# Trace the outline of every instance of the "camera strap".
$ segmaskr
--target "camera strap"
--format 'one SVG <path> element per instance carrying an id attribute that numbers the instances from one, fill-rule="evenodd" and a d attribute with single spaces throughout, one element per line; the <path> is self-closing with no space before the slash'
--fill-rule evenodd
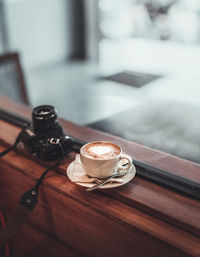
<path id="1" fill-rule="evenodd" d="M 0 158 L 7 154 L 8 153 L 16 148 L 20 141 L 21 137 L 21 136 L 23 129 L 22 129 L 18 135 L 16 139 L 14 144 L 12 146 L 0 153 Z"/>
<path id="2" fill-rule="evenodd" d="M 45 170 L 32 188 L 27 191 L 22 195 L 14 212 L 10 218 L 9 218 L 7 223 L 5 227 L 3 227 L 0 231 L 0 248 L 4 246 L 8 239 L 14 235 L 23 225 L 26 221 L 31 212 L 35 207 L 38 202 L 39 188 L 43 180 L 49 171 L 50 170 L 57 167 L 63 162 L 64 158 L 64 152 L 61 144 L 58 143 L 59 147 L 60 147 L 61 155 L 62 156 L 56 163 L 51 166 L 50 166 Z M 16 139 L 14 145 L 0 153 L 0 158 L 7 154 L 8 153 L 12 150 L 14 150 L 20 141 L 21 134 L 23 130 L 22 128 L 22 130 L 18 135 Z"/>

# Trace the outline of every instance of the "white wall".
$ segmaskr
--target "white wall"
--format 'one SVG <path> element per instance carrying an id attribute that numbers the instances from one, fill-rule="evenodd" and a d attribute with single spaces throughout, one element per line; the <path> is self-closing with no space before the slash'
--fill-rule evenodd
<path id="1" fill-rule="evenodd" d="M 71 51 L 70 36 L 70 0 L 8 0 L 4 2 L 6 15 L 6 21 L 8 33 L 9 50 L 17 50 L 21 55 L 23 64 L 27 70 L 36 66 L 61 60 L 67 57 Z"/>

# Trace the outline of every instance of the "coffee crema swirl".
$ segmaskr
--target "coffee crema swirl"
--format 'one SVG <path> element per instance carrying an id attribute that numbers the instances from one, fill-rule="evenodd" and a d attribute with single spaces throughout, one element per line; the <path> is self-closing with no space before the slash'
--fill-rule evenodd
<path id="1" fill-rule="evenodd" d="M 85 146 L 82 150 L 82 154 L 89 157 L 96 159 L 106 159 L 113 158 L 120 154 L 121 150 L 117 145 L 107 142 L 95 142 L 90 144 L 89 144 Z"/>

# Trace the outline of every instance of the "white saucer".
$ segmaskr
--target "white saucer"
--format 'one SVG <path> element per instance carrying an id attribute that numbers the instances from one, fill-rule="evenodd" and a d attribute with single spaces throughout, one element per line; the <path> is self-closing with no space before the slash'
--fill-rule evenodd
<path id="1" fill-rule="evenodd" d="M 78 185 L 89 188 L 95 185 L 97 183 L 93 182 L 85 182 L 83 183 L 74 181 L 74 179 L 80 171 L 82 174 L 86 174 L 79 162 L 75 161 L 73 161 L 68 167 L 66 171 L 66 173 L 68 177 L 72 182 L 77 184 Z M 134 165 L 133 164 L 131 168 L 129 171 L 123 178 L 123 182 L 119 183 L 120 182 L 115 182 L 113 181 L 112 183 L 108 183 L 102 186 L 100 189 L 106 189 L 118 187 L 123 185 L 131 181 L 134 177 L 136 173 L 136 169 Z"/>

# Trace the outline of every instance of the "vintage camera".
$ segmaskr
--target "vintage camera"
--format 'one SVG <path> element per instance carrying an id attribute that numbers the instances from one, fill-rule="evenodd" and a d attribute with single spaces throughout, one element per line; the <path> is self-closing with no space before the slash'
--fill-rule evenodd
<path id="1" fill-rule="evenodd" d="M 73 150 L 75 142 L 72 138 L 65 135 L 61 126 L 58 121 L 57 114 L 53 106 L 49 105 L 43 105 L 34 108 L 32 112 L 32 124 L 28 124 L 23 130 L 21 135 L 21 139 L 24 144 L 25 148 L 32 154 L 42 159 L 49 160 L 51 161 L 62 157 Z"/>

